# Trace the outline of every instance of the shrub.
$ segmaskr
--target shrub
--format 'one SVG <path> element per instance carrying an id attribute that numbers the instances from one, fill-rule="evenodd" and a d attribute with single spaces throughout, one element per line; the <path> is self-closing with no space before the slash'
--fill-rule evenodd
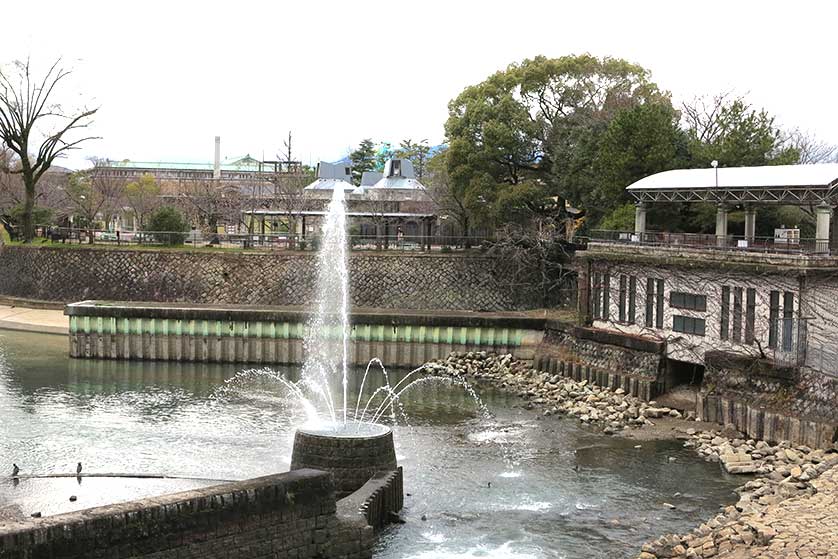
<path id="1" fill-rule="evenodd" d="M 186 232 L 189 228 L 189 225 L 183 216 L 176 208 L 169 206 L 163 206 L 153 213 L 146 224 L 145 231 L 152 232 L 156 241 L 162 244 L 171 246 L 182 245 L 186 237 Z"/>

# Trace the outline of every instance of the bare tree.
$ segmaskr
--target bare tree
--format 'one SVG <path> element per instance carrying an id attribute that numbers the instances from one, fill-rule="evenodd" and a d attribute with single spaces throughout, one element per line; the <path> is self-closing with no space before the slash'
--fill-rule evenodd
<path id="1" fill-rule="evenodd" d="M 471 199 L 468 193 L 461 189 L 456 188 L 449 177 L 445 157 L 445 152 L 441 152 L 429 161 L 425 181 L 427 195 L 436 207 L 436 212 L 443 218 L 449 217 L 455 221 L 462 235 L 468 237 L 474 221 L 475 210 L 474 205 L 476 201 Z"/>
<path id="2" fill-rule="evenodd" d="M 310 209 L 313 203 L 312 197 L 305 190 L 306 185 L 314 179 L 314 175 L 311 169 L 303 166 L 300 162 L 292 159 L 292 136 L 289 130 L 288 139 L 283 141 L 284 151 L 278 155 L 272 171 L 265 173 L 264 177 L 270 185 L 271 199 L 269 203 L 284 219 L 288 234 L 288 242 L 289 248 L 294 248 L 296 244 L 296 236 L 298 221 L 305 210 Z"/>
<path id="3" fill-rule="evenodd" d="M 539 289 L 540 301 L 535 302 L 546 308 L 567 304 L 567 294 L 575 293 L 574 280 L 576 273 L 571 263 L 572 251 L 565 240 L 565 227 L 563 221 L 557 221 L 551 218 L 545 218 L 527 227 L 514 224 L 506 224 L 487 253 L 496 256 L 498 277 L 513 278 L 514 282 L 508 286 L 511 293 L 515 294 L 526 293 L 535 286 Z"/>
<path id="4" fill-rule="evenodd" d="M 71 139 L 75 132 L 88 128 L 97 109 L 84 108 L 76 110 L 66 109 L 53 98 L 57 87 L 70 75 L 71 71 L 61 67 L 60 57 L 40 79 L 34 75 L 28 59 L 24 62 L 14 61 L 12 71 L 0 71 L 0 139 L 19 157 L 20 165 L 14 172 L 21 175 L 24 189 L 23 233 L 25 242 L 31 242 L 34 236 L 34 225 L 33 217 L 37 184 L 56 159 L 77 148 L 82 142 L 95 138 L 89 135 Z M 44 138 L 36 152 L 32 153 L 40 136 Z"/>
<path id="5" fill-rule="evenodd" d="M 160 206 L 160 197 L 161 189 L 153 175 L 145 172 L 139 179 L 126 185 L 125 190 L 125 198 L 134 215 L 135 221 L 141 231 L 145 225 L 145 218 L 157 208 Z"/>
<path id="6" fill-rule="evenodd" d="M 78 172 L 71 175 L 67 186 L 63 189 L 66 203 L 74 214 L 82 218 L 88 230 L 88 240 L 92 245 L 94 238 L 94 229 L 100 220 L 107 229 L 123 198 L 125 187 L 125 181 L 111 175 L 105 170 L 108 165 L 107 161 L 94 159 L 92 169 Z"/>
<path id="7" fill-rule="evenodd" d="M 692 101 L 683 103 L 681 111 L 683 120 L 686 125 L 687 129 L 694 131 L 697 140 L 703 143 L 712 143 L 723 131 L 722 127 L 723 121 L 719 118 L 725 109 L 736 101 L 745 102 L 741 96 L 735 96 L 730 90 L 711 96 L 705 96 L 695 97 Z"/>
<path id="8" fill-rule="evenodd" d="M 15 169 L 18 164 L 12 151 L 4 147 L 0 147 L 0 214 L 5 214 L 13 207 L 17 205 L 21 202 L 22 189 L 20 183 L 19 177 L 14 173 Z"/>
<path id="9" fill-rule="evenodd" d="M 180 198 L 184 203 L 186 213 L 194 217 L 194 220 L 205 232 L 216 235 L 219 222 L 229 220 L 234 213 L 237 219 L 240 212 L 241 200 L 239 190 L 234 186 L 227 184 L 222 184 L 215 180 L 200 180 L 198 181 L 191 181 L 184 185 L 180 194 Z"/>
<path id="10" fill-rule="evenodd" d="M 838 146 L 830 144 L 818 139 L 813 133 L 797 128 L 785 134 L 783 141 L 786 145 L 795 148 L 799 153 L 799 163 L 804 164 L 827 163 L 838 162 Z"/>

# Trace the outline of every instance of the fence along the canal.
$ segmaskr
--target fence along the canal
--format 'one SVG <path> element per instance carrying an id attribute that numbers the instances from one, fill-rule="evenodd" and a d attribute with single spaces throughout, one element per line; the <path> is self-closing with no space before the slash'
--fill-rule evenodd
<path id="1" fill-rule="evenodd" d="M 118 246 L 173 246 L 185 244 L 197 247 L 260 248 L 283 250 L 317 250 L 320 241 L 319 234 L 257 233 L 206 233 L 196 230 L 182 232 L 168 231 L 112 231 L 57 227 L 40 227 L 37 231 L 38 239 L 55 243 Z M 387 235 L 349 235 L 348 240 L 352 249 L 363 250 L 447 251 L 485 248 L 496 239 L 490 235 L 458 235 L 434 234 L 426 236 L 397 233 Z"/>

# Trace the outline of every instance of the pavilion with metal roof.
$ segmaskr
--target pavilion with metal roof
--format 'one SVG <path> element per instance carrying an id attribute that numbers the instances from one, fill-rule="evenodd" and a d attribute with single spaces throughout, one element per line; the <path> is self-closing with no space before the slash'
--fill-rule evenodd
<path id="1" fill-rule="evenodd" d="M 732 205 L 743 205 L 745 212 L 745 241 L 753 241 L 755 232 L 756 206 L 764 204 L 774 204 L 804 206 L 815 206 L 816 222 L 816 242 L 819 252 L 827 252 L 829 248 L 830 227 L 832 207 L 838 204 L 838 164 L 811 164 L 724 168 L 684 169 L 661 172 L 644 178 L 628 186 L 626 190 L 636 201 L 635 224 L 635 235 L 642 236 L 646 231 L 646 215 L 649 203 L 662 202 L 707 202 L 717 204 L 716 236 L 720 243 L 727 237 L 728 214 Z"/>

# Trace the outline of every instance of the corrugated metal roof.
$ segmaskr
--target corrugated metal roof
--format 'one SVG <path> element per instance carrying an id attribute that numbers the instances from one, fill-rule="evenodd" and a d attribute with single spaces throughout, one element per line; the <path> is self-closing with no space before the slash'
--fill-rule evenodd
<path id="1" fill-rule="evenodd" d="M 642 179 L 627 187 L 627 191 L 657 191 L 713 189 L 784 188 L 790 187 L 799 188 L 828 189 L 838 185 L 838 164 L 813 164 L 809 165 L 796 165 L 718 168 L 686 169 L 661 172 Z M 718 170 L 718 184 L 716 174 Z"/>
<path id="2" fill-rule="evenodd" d="M 333 190 L 336 188 L 342 188 L 346 192 L 355 190 L 355 186 L 348 182 L 343 180 L 318 178 L 303 190 Z"/>
<path id="3" fill-rule="evenodd" d="M 409 190 L 427 190 L 419 181 L 411 178 L 399 177 L 391 177 L 389 178 L 383 178 L 376 183 L 372 188 L 379 189 L 379 188 Z"/>
<path id="4" fill-rule="evenodd" d="M 378 181 L 382 179 L 384 175 L 380 172 L 370 171 L 364 171 L 362 175 L 360 187 L 364 187 L 371 186 L 375 185 Z"/>

